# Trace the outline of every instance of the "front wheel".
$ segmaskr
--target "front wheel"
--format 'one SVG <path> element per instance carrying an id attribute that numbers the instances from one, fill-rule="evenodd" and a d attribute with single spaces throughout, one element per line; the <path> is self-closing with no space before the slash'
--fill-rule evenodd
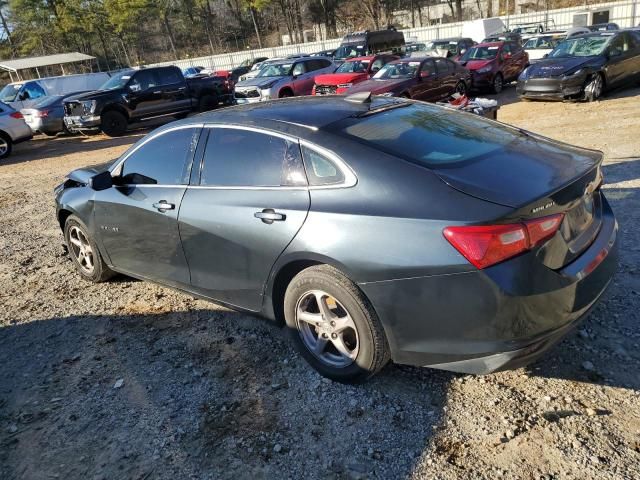
<path id="1" fill-rule="evenodd" d="M 285 319 L 290 337 L 298 351 L 321 375 L 340 382 L 349 383 L 364 381 L 377 373 L 388 363 L 390 357 L 389 350 L 382 326 L 372 306 L 356 285 L 336 269 L 327 265 L 306 268 L 292 280 L 285 293 L 284 306 Z"/>
<path id="2" fill-rule="evenodd" d="M 494 93 L 498 94 L 503 90 L 504 82 L 503 77 L 501 73 L 497 73 L 493 80 L 492 87 L 492 89 Z"/>
<path id="3" fill-rule="evenodd" d="M 467 89 L 466 85 L 464 81 L 460 81 L 456 84 L 455 89 L 455 93 L 457 93 L 461 95 L 462 96 L 466 95 L 467 91 Z"/>
<path id="4" fill-rule="evenodd" d="M 598 100 L 602 94 L 604 85 L 602 74 L 596 73 L 588 80 L 585 86 L 584 90 L 584 94 L 585 100 L 590 102 Z"/>
<path id="5" fill-rule="evenodd" d="M 124 135 L 126 133 L 127 125 L 127 118 L 120 112 L 111 110 L 106 112 L 101 115 L 101 130 L 107 135 L 111 137 L 116 137 Z"/>
<path id="6" fill-rule="evenodd" d="M 64 228 L 64 237 L 71 258 L 76 269 L 84 279 L 95 283 L 103 282 L 111 277 L 115 274 L 107 265 L 104 261 L 95 243 L 91 237 L 86 226 L 82 223 L 78 217 L 72 215 L 67 218 Z"/>

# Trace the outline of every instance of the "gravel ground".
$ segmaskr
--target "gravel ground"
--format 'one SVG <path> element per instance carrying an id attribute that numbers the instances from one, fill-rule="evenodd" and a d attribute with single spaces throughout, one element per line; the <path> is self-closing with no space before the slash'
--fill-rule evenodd
<path id="1" fill-rule="evenodd" d="M 237 313 L 168 289 L 122 277 L 103 285 L 92 285 L 81 280 L 60 248 L 61 236 L 52 211 L 52 189 L 70 169 L 113 159 L 142 134 L 112 140 L 105 137 L 39 139 L 19 147 L 0 168 L 0 479 L 150 479 L 287 478 L 582 479 L 640 479 L 640 283 L 640 195 L 640 89 L 625 90 L 594 104 L 516 102 L 512 86 L 501 95 L 500 119 L 555 138 L 605 151 L 606 190 L 621 227 L 621 265 L 608 294 L 579 329 L 531 367 L 482 377 L 390 365 L 367 385 L 353 387 L 332 383 L 315 374 L 289 347 L 280 328 L 259 318 Z"/>

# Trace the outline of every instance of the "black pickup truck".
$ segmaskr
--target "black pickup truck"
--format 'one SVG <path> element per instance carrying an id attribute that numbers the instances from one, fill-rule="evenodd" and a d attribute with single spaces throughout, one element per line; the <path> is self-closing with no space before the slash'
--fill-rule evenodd
<path id="1" fill-rule="evenodd" d="M 171 116 L 180 118 L 194 111 L 206 111 L 217 107 L 221 101 L 228 101 L 229 92 L 222 77 L 205 77 L 185 79 L 180 69 L 174 66 L 121 71 L 111 77 L 99 90 L 70 97 L 64 101 L 64 121 L 68 130 L 73 132 L 82 131 L 101 130 L 109 136 L 118 136 L 125 133 L 129 124 L 158 117 Z"/>

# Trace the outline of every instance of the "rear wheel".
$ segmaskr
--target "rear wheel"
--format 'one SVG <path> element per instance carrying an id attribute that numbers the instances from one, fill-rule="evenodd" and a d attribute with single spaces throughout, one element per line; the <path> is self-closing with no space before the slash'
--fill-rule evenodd
<path id="1" fill-rule="evenodd" d="M 497 94 L 501 92 L 503 89 L 504 85 L 504 81 L 503 77 L 501 73 L 497 73 L 494 78 L 492 84 L 492 88 L 493 92 Z"/>
<path id="2" fill-rule="evenodd" d="M 285 98 L 292 97 L 294 96 L 292 91 L 289 89 L 283 89 L 279 94 L 279 98 Z"/>
<path id="3" fill-rule="evenodd" d="M 2 132 L 0 135 L 0 159 L 6 158 L 11 154 L 12 148 L 12 142 L 9 136 Z"/>
<path id="4" fill-rule="evenodd" d="M 111 137 L 123 136 L 126 132 L 127 126 L 127 118 L 120 112 L 112 110 L 106 112 L 101 115 L 101 130 L 107 135 Z"/>
<path id="5" fill-rule="evenodd" d="M 211 110 L 218 106 L 219 102 L 217 94 L 213 93 L 211 94 L 207 94 L 201 97 L 199 104 L 199 112 L 203 112 Z"/>
<path id="6" fill-rule="evenodd" d="M 76 269 L 84 279 L 97 283 L 105 281 L 114 275 L 102 258 L 97 246 L 89 234 L 86 226 L 80 221 L 78 217 L 71 215 L 66 219 L 64 230 L 64 235 L 69 254 L 73 262 Z"/>
<path id="7" fill-rule="evenodd" d="M 464 81 L 459 81 L 456 86 L 455 89 L 455 93 L 457 93 L 461 95 L 466 95 L 467 91 L 467 89 L 466 85 Z"/>
<path id="8" fill-rule="evenodd" d="M 584 99 L 590 102 L 598 100 L 602 94 L 604 87 L 604 81 L 603 77 L 601 73 L 596 73 L 588 80 L 585 86 L 584 91 Z"/>
<path id="9" fill-rule="evenodd" d="M 388 363 L 390 355 L 383 329 L 372 306 L 356 285 L 336 269 L 327 265 L 306 268 L 292 280 L 285 293 L 284 306 L 285 317 L 289 335 L 297 349 L 308 362 L 322 375 L 337 381 L 349 383 L 363 381 L 377 373 Z"/>

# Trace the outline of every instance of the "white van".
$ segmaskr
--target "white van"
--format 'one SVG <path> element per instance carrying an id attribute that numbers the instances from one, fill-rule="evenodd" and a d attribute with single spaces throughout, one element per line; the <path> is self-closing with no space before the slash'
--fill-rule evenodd
<path id="1" fill-rule="evenodd" d="M 96 90 L 106 82 L 111 76 L 107 73 L 92 73 L 90 74 L 82 74 L 43 78 L 25 81 L 14 82 L 6 85 L 0 92 L 0 100 L 17 110 L 28 108 L 46 96 L 57 95 L 63 95 L 79 91 L 85 91 Z"/>
<path id="2" fill-rule="evenodd" d="M 502 33 L 507 31 L 506 27 L 501 19 L 497 17 L 481 19 L 472 21 L 464 22 L 462 28 L 461 37 L 466 38 L 470 38 L 477 42 L 482 42 L 484 39 L 496 34 Z"/>

